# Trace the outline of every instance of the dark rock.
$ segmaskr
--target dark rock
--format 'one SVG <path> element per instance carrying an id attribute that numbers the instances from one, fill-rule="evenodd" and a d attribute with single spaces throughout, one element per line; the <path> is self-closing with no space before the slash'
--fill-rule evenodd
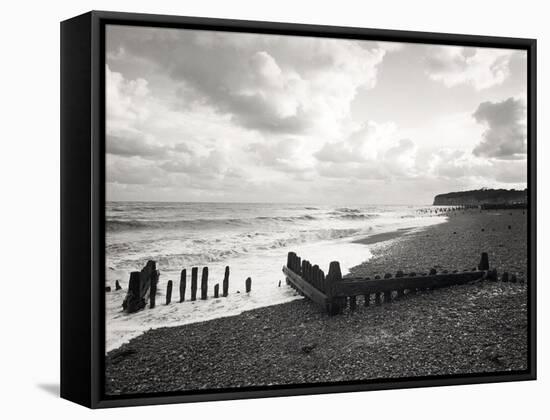
<path id="1" fill-rule="evenodd" d="M 317 347 L 317 344 L 312 344 L 310 345 L 305 345 L 301 347 L 301 351 L 305 354 L 309 354 L 310 353 Z"/>

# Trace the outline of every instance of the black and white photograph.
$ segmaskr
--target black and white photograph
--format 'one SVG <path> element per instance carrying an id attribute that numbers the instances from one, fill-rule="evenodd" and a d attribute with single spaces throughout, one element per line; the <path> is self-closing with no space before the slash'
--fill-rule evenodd
<path id="1" fill-rule="evenodd" d="M 169 392 L 329 383 L 528 371 L 528 278 L 527 54 L 525 50 L 438 45 L 107 24 L 105 32 L 105 193 L 105 393 L 112 396 Z"/>

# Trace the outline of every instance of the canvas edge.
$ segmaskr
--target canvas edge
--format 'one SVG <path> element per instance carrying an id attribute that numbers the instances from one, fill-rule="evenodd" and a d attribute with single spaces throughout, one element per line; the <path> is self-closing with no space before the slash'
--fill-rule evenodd
<path id="1" fill-rule="evenodd" d="M 90 195 L 92 201 L 90 215 L 91 224 L 90 237 L 92 264 L 90 268 L 91 280 L 90 298 L 86 306 L 90 319 L 89 334 L 81 339 L 89 344 L 90 379 L 87 384 L 77 384 L 77 388 L 89 391 L 89 400 L 75 401 L 67 392 L 67 379 L 63 387 L 63 360 L 62 365 L 62 397 L 69 399 L 92 408 L 97 408 L 254 398 L 392 389 L 518 381 L 536 379 L 536 185 L 536 40 L 528 38 L 513 38 L 357 28 L 205 18 L 97 11 L 84 14 L 90 22 L 90 66 L 92 74 L 90 78 L 90 99 L 92 107 L 89 115 L 81 118 L 90 120 L 89 148 L 94 168 L 91 175 Z M 530 290 L 529 370 L 525 372 L 511 374 L 440 378 L 403 379 L 373 383 L 349 384 L 327 384 L 319 386 L 292 386 L 274 389 L 233 390 L 171 395 L 124 396 L 115 398 L 103 396 L 103 345 L 99 342 L 104 335 L 104 317 L 102 299 L 103 247 L 102 236 L 99 232 L 104 217 L 100 204 L 104 204 L 104 92 L 100 91 L 104 84 L 102 32 L 104 25 L 108 23 L 175 27 L 248 32 L 273 33 L 292 35 L 334 37 L 422 43 L 524 49 L 529 53 L 528 89 L 529 115 L 529 160 L 528 169 L 530 197 L 529 224 Z M 66 246 L 62 235 L 62 249 Z M 63 181 L 63 162 L 62 158 L 62 185 Z M 62 104 L 62 126 L 64 108 Z"/>

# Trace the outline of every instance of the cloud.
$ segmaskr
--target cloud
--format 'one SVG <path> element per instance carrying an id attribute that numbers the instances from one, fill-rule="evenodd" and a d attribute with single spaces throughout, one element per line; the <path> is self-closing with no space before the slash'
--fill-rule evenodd
<path id="1" fill-rule="evenodd" d="M 331 177 L 352 177 L 362 179 L 384 179 L 388 180 L 397 177 L 413 177 L 417 175 L 416 162 L 417 146 L 411 139 L 395 139 L 397 134 L 395 125 L 390 123 L 382 124 L 377 124 L 371 121 L 366 123 L 342 141 L 325 143 L 321 149 L 314 153 L 314 157 L 320 162 L 318 170 L 321 175 Z"/>
<path id="2" fill-rule="evenodd" d="M 448 87 L 453 87 L 459 85 L 471 85 L 477 90 L 487 89 L 493 86 L 502 84 L 510 75 L 510 60 L 514 52 L 509 50 L 497 49 L 460 47 L 450 46 L 435 46 L 429 48 L 426 58 L 427 74 L 433 80 L 441 82 Z"/>
<path id="3" fill-rule="evenodd" d="M 166 158 L 170 152 L 170 148 L 162 145 L 157 145 L 147 141 L 142 134 L 134 132 L 120 132 L 120 135 L 107 135 L 106 144 L 106 152 L 110 154 L 129 157 L 133 157 L 134 156 L 152 160 Z"/>
<path id="4" fill-rule="evenodd" d="M 163 171 L 157 167 L 154 163 L 147 161 L 131 159 L 121 159 L 112 155 L 107 157 L 106 162 L 106 182 L 116 184 L 139 185 L 143 185 L 163 183 Z"/>
<path id="5" fill-rule="evenodd" d="M 142 78 L 138 78 L 134 80 L 125 79 L 120 73 L 112 72 L 108 65 L 106 68 L 106 102 L 108 105 L 106 111 L 107 126 L 114 129 L 119 128 L 126 128 L 139 120 L 145 119 L 148 115 L 147 108 L 143 106 L 143 102 L 149 93 L 148 82 Z"/>
<path id="6" fill-rule="evenodd" d="M 197 102 L 208 104 L 221 113 L 229 114 L 238 125 L 265 133 L 280 133 L 287 134 L 339 132 L 341 121 L 349 117 L 350 105 L 359 88 L 373 88 L 376 82 L 377 67 L 382 61 L 386 51 L 373 42 L 304 37 L 247 34 L 142 28 L 147 34 L 133 40 L 128 34 L 136 28 L 112 27 L 109 33 L 111 49 L 114 53 L 122 49 L 127 57 L 139 57 L 168 74 L 172 82 L 183 82 L 186 87 L 195 91 Z"/>
<path id="7" fill-rule="evenodd" d="M 426 79 L 421 66 L 416 73 L 403 68 L 401 60 L 412 52 L 401 44 L 329 39 L 150 28 L 109 27 L 107 39 L 107 199 L 150 199 L 206 201 L 324 201 L 328 193 L 334 200 L 351 201 L 364 200 L 365 191 L 384 202 L 418 200 L 418 195 L 428 196 L 435 187 L 471 186 L 476 187 L 525 182 L 525 155 L 517 136 L 525 125 L 518 113 L 518 103 L 483 103 L 473 115 L 470 100 L 457 104 L 456 109 L 427 113 L 424 122 L 401 117 L 410 110 L 410 103 L 399 104 L 383 93 L 386 86 L 374 91 L 380 68 L 397 82 L 416 83 L 415 77 L 448 100 L 454 101 L 454 93 Z M 448 86 L 471 85 L 478 89 L 499 85 L 507 73 L 507 57 L 474 49 L 461 49 L 451 54 L 445 47 L 430 60 L 430 77 Z M 386 54 L 395 55 L 381 66 Z M 460 150 L 440 149 L 443 145 Z"/>
<path id="8" fill-rule="evenodd" d="M 488 101 L 480 104 L 473 116 L 478 123 L 485 125 L 487 129 L 483 134 L 481 142 L 474 148 L 473 154 L 477 156 L 491 157 L 502 159 L 524 159 L 527 151 L 527 144 L 526 105 L 523 99 L 509 98 L 500 102 L 492 102 Z"/>
<path id="9" fill-rule="evenodd" d="M 486 186 L 512 183 L 510 184 L 520 185 L 526 182 L 527 178 L 527 166 L 525 161 L 516 160 L 510 161 L 495 159 L 488 159 L 484 157 L 478 157 L 466 151 L 454 149 L 442 149 L 432 154 L 428 167 L 429 169 L 428 174 L 435 178 L 450 179 L 461 182 L 465 185 L 471 185 L 477 188 Z"/>

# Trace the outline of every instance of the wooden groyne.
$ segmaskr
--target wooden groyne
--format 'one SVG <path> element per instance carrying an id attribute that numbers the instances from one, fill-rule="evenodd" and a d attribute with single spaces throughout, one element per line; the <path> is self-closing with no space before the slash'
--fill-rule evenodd
<path id="1" fill-rule="evenodd" d="M 288 252 L 287 263 L 283 268 L 287 283 L 299 293 L 316 303 L 331 315 L 341 314 L 348 305 L 351 311 L 357 307 L 357 297 L 363 296 L 365 306 L 369 306 L 374 295 L 374 304 L 379 304 L 411 294 L 415 294 L 423 291 L 463 284 L 479 280 L 491 280 L 495 281 L 499 278 L 496 270 L 491 270 L 489 266 L 488 254 L 483 252 L 476 269 L 450 273 L 446 271 L 439 273 L 433 268 L 429 273 L 418 274 L 414 273 L 405 274 L 401 271 L 397 271 L 395 276 L 390 273 L 386 273 L 383 278 L 377 275 L 373 278 L 365 277 L 351 277 L 343 278 L 341 273 L 340 264 L 336 260 L 330 263 L 327 275 L 316 265 L 312 265 L 308 260 L 303 260 L 293 252 Z"/>
<path id="2" fill-rule="evenodd" d="M 129 313 L 136 312 L 146 307 L 147 298 L 149 301 L 149 308 L 153 309 L 156 305 L 157 289 L 160 272 L 156 267 L 156 261 L 149 260 L 141 271 L 131 272 L 127 293 L 122 304 L 123 310 Z M 197 301 L 197 292 L 200 292 L 200 300 L 208 300 L 209 283 L 209 267 L 202 267 L 199 290 L 199 267 L 191 267 L 190 297 L 190 301 Z M 179 291 L 179 303 L 183 303 L 186 299 L 187 283 L 187 269 L 182 269 L 180 276 Z M 225 298 L 229 296 L 229 286 L 230 268 L 226 265 L 222 285 L 222 291 L 221 296 Z M 167 284 L 165 305 L 170 305 L 172 302 L 173 280 L 168 280 Z M 252 287 L 252 280 L 249 276 L 244 283 L 246 293 L 251 293 Z M 220 284 L 216 283 L 213 288 L 213 298 L 220 298 Z M 119 282 L 116 280 L 117 290 L 121 289 Z M 111 292 L 110 287 L 106 288 L 106 292 Z"/>

